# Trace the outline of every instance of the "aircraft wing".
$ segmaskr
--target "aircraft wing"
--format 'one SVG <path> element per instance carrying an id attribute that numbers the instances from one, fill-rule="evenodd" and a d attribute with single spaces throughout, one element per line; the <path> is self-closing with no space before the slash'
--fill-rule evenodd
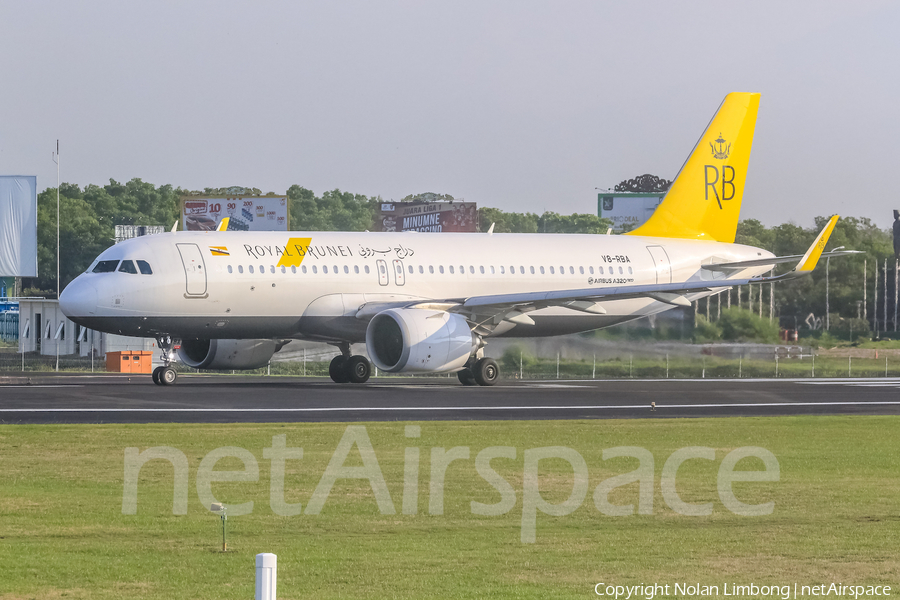
<path id="1" fill-rule="evenodd" d="M 604 301 L 633 298 L 648 298 L 678 306 L 690 306 L 690 301 L 685 295 L 694 292 L 708 292 L 738 286 L 771 282 L 798 277 L 812 272 L 820 258 L 839 217 L 835 215 L 829 221 L 806 252 L 790 272 L 777 276 L 705 281 L 701 280 L 662 284 L 628 285 L 624 286 L 491 295 L 470 297 L 460 304 L 451 308 L 452 312 L 469 313 L 471 321 L 476 328 L 489 331 L 504 320 L 520 324 L 533 324 L 533 320 L 526 314 L 531 311 L 554 306 L 573 309 L 595 314 L 602 314 L 606 312 L 600 303 Z M 773 259 L 766 259 L 759 266 L 770 264 Z"/>
<path id="2" fill-rule="evenodd" d="M 781 257 L 704 266 L 741 269 L 752 266 L 762 266 L 800 258 L 793 270 L 781 275 L 734 279 L 699 280 L 661 284 L 630 285 L 488 295 L 415 302 L 368 303 L 358 309 L 357 318 L 369 319 L 382 310 L 402 307 L 441 310 L 465 315 L 476 332 L 487 334 L 504 321 L 520 324 L 534 324 L 527 312 L 550 307 L 563 307 L 593 314 L 606 314 L 602 301 L 637 298 L 648 298 L 677 306 L 691 306 L 687 294 L 699 292 L 709 292 L 742 285 L 766 283 L 790 279 L 811 273 L 822 256 L 839 256 L 857 253 L 853 251 L 822 253 L 839 217 L 834 215 L 803 256 Z"/>
<path id="3" fill-rule="evenodd" d="M 700 266 L 702 269 L 712 271 L 736 271 L 751 267 L 762 266 L 793 262 L 805 255 L 788 255 L 790 256 L 775 257 L 734 262 L 709 264 Z M 823 252 L 820 258 L 826 258 L 859 254 L 865 253 L 862 251 L 844 250 L 842 251 Z"/>

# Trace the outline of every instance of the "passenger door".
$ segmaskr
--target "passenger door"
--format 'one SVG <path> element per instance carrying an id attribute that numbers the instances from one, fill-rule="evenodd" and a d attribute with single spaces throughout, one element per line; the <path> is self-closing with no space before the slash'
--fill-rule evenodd
<path id="1" fill-rule="evenodd" d="M 184 269 L 186 278 L 186 297 L 207 297 L 207 281 L 204 261 L 199 247 L 195 244 L 181 243 L 176 245 L 180 254 Z"/>
<path id="2" fill-rule="evenodd" d="M 656 276 L 656 284 L 666 284 L 672 282 L 672 273 L 670 261 L 665 249 L 661 246 L 648 246 L 647 248 L 654 261 Z"/>

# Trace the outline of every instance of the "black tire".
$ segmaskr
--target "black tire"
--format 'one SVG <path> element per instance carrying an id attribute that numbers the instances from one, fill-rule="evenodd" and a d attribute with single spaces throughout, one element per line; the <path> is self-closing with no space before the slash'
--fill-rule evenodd
<path id="1" fill-rule="evenodd" d="M 161 385 L 174 385 L 177 381 L 178 375 L 175 369 L 171 367 L 165 367 L 160 371 L 159 378 Z"/>
<path id="2" fill-rule="evenodd" d="M 458 378 L 461 384 L 465 386 L 469 386 L 476 385 L 476 381 L 474 376 L 471 370 L 467 367 L 457 372 Z"/>
<path id="3" fill-rule="evenodd" d="M 329 368 L 329 374 L 332 380 L 336 383 L 347 383 L 350 381 L 349 374 L 346 368 L 347 359 L 342 356 L 336 356 L 331 362 Z"/>
<path id="4" fill-rule="evenodd" d="M 368 359 L 363 356 L 356 355 L 349 358 L 344 368 L 351 383 L 364 383 L 370 378 L 371 372 L 371 365 Z"/>
<path id="5" fill-rule="evenodd" d="M 493 386 L 499 379 L 500 371 L 497 362 L 491 358 L 482 358 L 475 363 L 473 370 L 475 381 L 482 386 Z"/>
<path id="6" fill-rule="evenodd" d="M 152 379 L 154 384 L 158 385 L 162 385 L 159 375 L 163 367 L 159 367 L 155 368 L 152 373 Z"/>

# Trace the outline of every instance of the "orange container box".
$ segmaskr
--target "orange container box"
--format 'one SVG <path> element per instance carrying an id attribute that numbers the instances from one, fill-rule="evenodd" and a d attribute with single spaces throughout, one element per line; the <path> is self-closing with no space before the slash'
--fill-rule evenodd
<path id="1" fill-rule="evenodd" d="M 151 374 L 152 351 L 118 351 L 107 353 L 106 358 L 106 370 L 109 372 L 134 373 Z"/>

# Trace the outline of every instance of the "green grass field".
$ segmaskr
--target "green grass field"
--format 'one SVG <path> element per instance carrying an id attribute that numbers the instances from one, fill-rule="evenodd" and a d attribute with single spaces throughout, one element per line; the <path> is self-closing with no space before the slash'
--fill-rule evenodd
<path id="1" fill-rule="evenodd" d="M 0 599 L 39 598 L 253 598 L 255 553 L 272 552 L 279 556 L 279 598 L 589 598 L 596 583 L 815 584 L 832 582 L 900 585 L 900 417 L 787 417 L 763 418 L 497 422 L 422 422 L 418 440 L 404 437 L 405 423 L 364 423 L 397 514 L 380 513 L 368 480 L 338 480 L 319 515 L 305 514 L 308 503 L 345 431 L 347 424 L 0 426 Z M 536 513 L 536 543 L 522 543 L 524 451 L 549 446 L 569 447 L 582 455 L 588 466 L 588 492 L 581 506 L 565 517 Z M 610 517 L 596 510 L 593 491 L 602 480 L 634 470 L 637 459 L 601 459 L 603 448 L 640 445 L 654 456 L 653 514 Z M 222 445 L 250 450 L 259 465 L 259 481 L 212 483 L 212 492 L 222 502 L 254 502 L 253 513 L 228 519 L 229 552 L 222 554 L 220 520 L 198 500 L 196 481 L 201 458 Z M 717 470 L 727 452 L 747 445 L 771 450 L 780 464 L 780 481 L 735 483 L 736 498 L 748 504 L 775 502 L 772 515 L 752 517 L 736 515 L 725 508 L 717 492 Z M 188 514 L 173 516 L 173 467 L 162 460 L 147 462 L 140 472 L 136 515 L 123 515 L 124 448 L 170 446 L 185 454 L 189 463 Z M 710 517 L 682 516 L 669 508 L 659 488 L 663 464 L 675 450 L 691 446 L 714 447 L 716 460 L 689 460 L 679 469 L 676 490 L 685 502 L 713 502 Z M 288 447 L 303 447 L 303 459 L 287 461 L 285 500 L 303 503 L 301 515 L 280 517 L 270 509 L 270 462 L 262 456 L 275 435 L 286 435 Z M 473 515 L 469 502 L 498 503 L 501 494 L 477 473 L 474 456 L 490 445 L 515 447 L 516 459 L 497 458 L 490 465 L 515 489 L 515 506 L 500 517 Z M 443 488 L 444 514 L 429 514 L 432 448 L 469 447 L 469 459 L 450 463 Z M 540 461 L 538 479 L 542 497 L 553 504 L 565 501 L 573 487 L 572 468 L 560 458 Z M 406 447 L 420 447 L 417 514 L 401 514 Z M 627 484 L 609 494 L 612 504 L 638 504 L 638 483 Z M 224 458 L 215 470 L 241 470 L 238 458 Z M 356 446 L 345 465 L 363 465 Z M 738 469 L 759 469 L 762 463 L 747 458 Z"/>

